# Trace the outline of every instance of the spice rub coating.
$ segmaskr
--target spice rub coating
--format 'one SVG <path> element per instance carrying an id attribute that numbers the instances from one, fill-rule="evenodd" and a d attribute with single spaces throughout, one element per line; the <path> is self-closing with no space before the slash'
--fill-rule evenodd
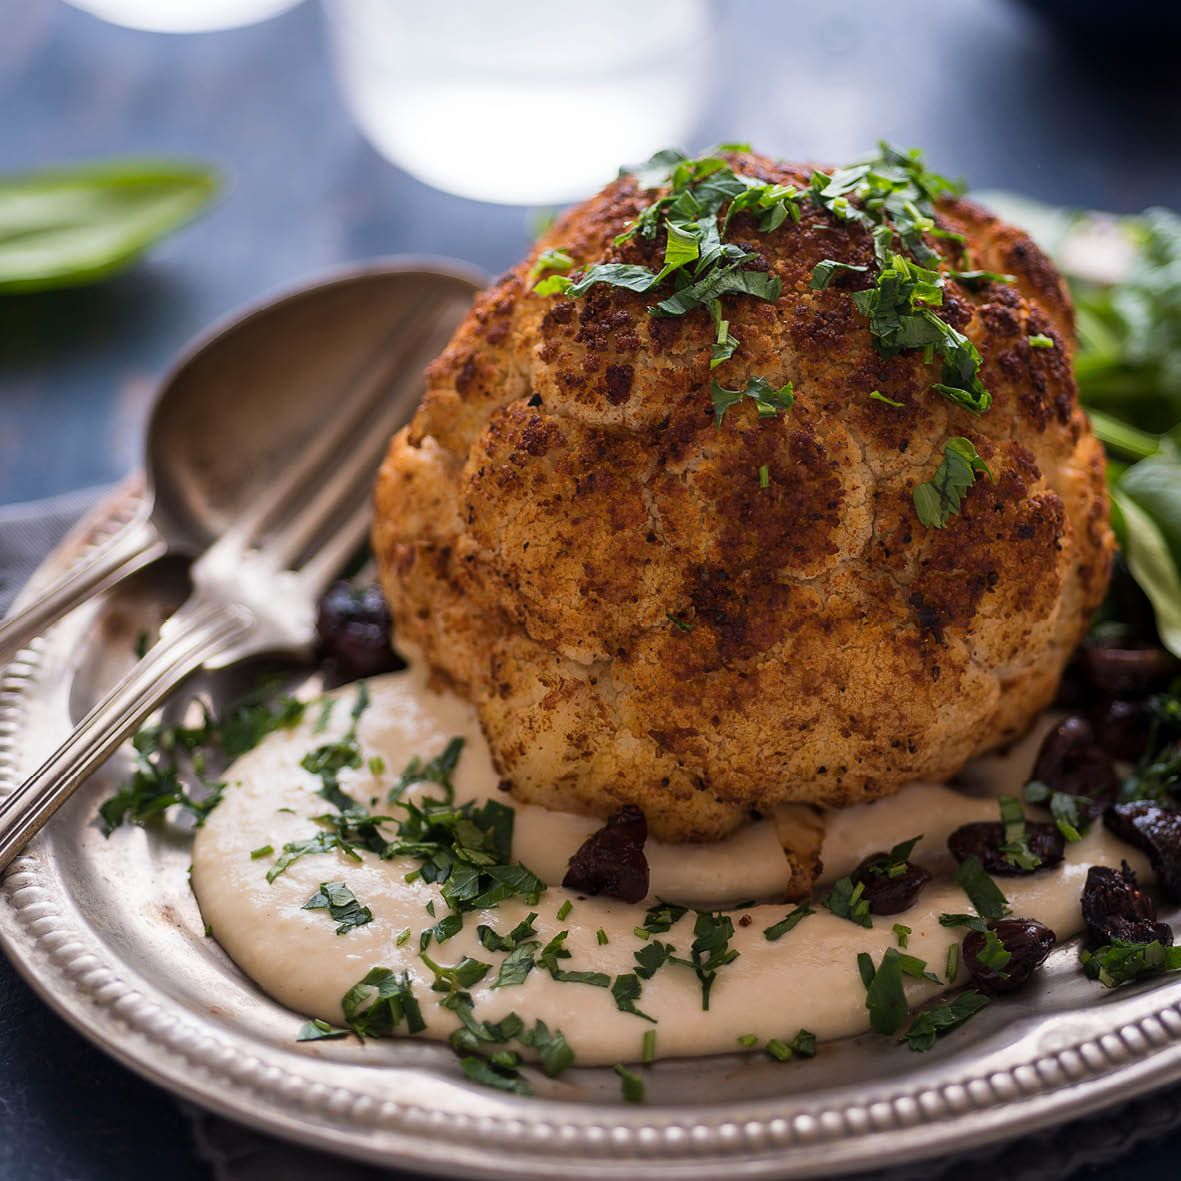
<path id="1" fill-rule="evenodd" d="M 824 291 L 808 287 L 813 267 L 824 258 L 872 264 L 871 232 L 804 202 L 802 217 L 764 234 L 746 213 L 735 215 L 728 235 L 782 281 L 775 303 L 732 294 L 722 301 L 740 349 L 711 373 L 715 328 L 704 308 L 673 319 L 648 314 L 652 296 L 599 284 L 577 299 L 535 295 L 530 270 L 543 249 L 561 248 L 581 267 L 606 260 L 660 267 L 663 238 L 613 241 L 654 195 L 625 175 L 561 218 L 523 262 L 486 291 L 428 374 L 428 390 L 412 423 L 394 437 L 377 483 L 374 547 L 400 639 L 419 649 L 437 676 L 476 704 L 499 772 L 518 799 L 609 817 L 627 803 L 643 809 L 652 835 L 665 840 L 712 840 L 782 801 L 844 806 L 893 792 L 910 779 L 949 777 L 970 757 L 1019 735 L 1051 699 L 1061 671 L 1105 591 L 1111 556 L 1102 450 L 1079 407 L 1072 369 L 1072 307 L 1056 270 L 1025 234 L 964 199 L 938 202 L 938 227 L 966 235 L 972 268 L 1009 273 L 1016 281 L 961 284 L 948 276 L 940 315 L 977 346 L 993 407 L 977 417 L 930 389 L 939 372 L 916 350 L 882 358 L 848 293 L 870 283 L 866 274 L 843 273 Z M 943 530 L 922 525 L 911 490 L 934 475 L 949 436 L 968 436 L 994 476 L 977 480 Z M 740 389 L 754 376 L 796 389 L 791 411 L 762 419 L 749 398 L 714 421 L 709 382 Z M 812 170 L 741 152 L 729 158 L 744 175 L 806 188 Z M 952 244 L 931 235 L 949 271 Z M 1054 347 L 1031 347 L 1029 336 L 1049 336 Z"/>

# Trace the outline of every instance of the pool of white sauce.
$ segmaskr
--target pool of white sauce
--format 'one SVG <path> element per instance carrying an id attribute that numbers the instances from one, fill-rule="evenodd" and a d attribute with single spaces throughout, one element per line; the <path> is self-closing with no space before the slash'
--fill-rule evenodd
<path id="1" fill-rule="evenodd" d="M 520 986 L 492 989 L 501 955 L 482 948 L 475 929 L 485 923 L 505 934 L 533 910 L 541 942 L 566 929 L 571 957 L 562 967 L 617 975 L 632 972 L 642 942 L 634 933 L 647 905 L 580 897 L 560 887 L 570 856 L 600 821 L 518 804 L 512 856 L 551 885 L 533 908 L 518 899 L 467 915 L 461 932 L 427 953 L 440 964 L 454 964 L 465 954 L 493 964 L 492 972 L 470 990 L 478 1017 L 495 1021 L 513 1012 L 562 1030 L 582 1065 L 637 1060 L 645 1030 L 655 1028 L 657 1057 L 733 1052 L 741 1035 L 788 1038 L 805 1027 L 824 1040 L 864 1031 L 868 1024 L 856 955 L 868 951 L 876 961 L 896 943 L 895 922 L 912 928 L 906 950 L 943 978 L 949 946 L 963 935 L 939 926 L 940 913 L 971 911 L 945 847 L 948 833 L 968 821 L 998 818 L 995 794 L 1021 790 L 1047 721 L 1008 754 L 979 760 L 964 772 L 962 789 L 915 782 L 888 799 L 830 814 L 823 848 L 824 882 L 846 874 L 866 855 L 922 833 L 912 858 L 936 874 L 909 912 L 876 918 L 869 930 L 819 908 L 776 943 L 762 933 L 794 907 L 778 901 L 734 911 L 736 960 L 717 975 L 707 1013 L 702 1011 L 700 983 L 690 967 L 669 963 L 646 982 L 638 1005 L 657 1025 L 617 1009 L 609 989 L 555 980 L 535 968 Z M 299 728 L 273 734 L 229 768 L 225 798 L 196 836 L 191 879 L 205 920 L 224 949 L 266 992 L 299 1013 L 341 1022 L 341 997 L 373 966 L 409 972 L 430 1036 L 446 1038 L 458 1023 L 430 988 L 434 975 L 419 957 L 419 933 L 448 909 L 434 886 L 404 880 L 419 864 L 411 858 L 384 860 L 366 852 L 359 864 L 338 851 L 304 856 L 269 884 L 265 875 L 284 844 L 315 835 L 314 817 L 331 809 L 317 793 L 322 783 L 299 766 L 309 749 L 344 736 L 357 689 L 351 685 L 333 694 L 339 699 L 323 732 L 313 733 L 321 711 L 313 704 Z M 457 800 L 495 798 L 505 803 L 473 710 L 465 701 L 430 691 L 417 673 L 409 671 L 369 681 L 370 703 L 360 717 L 357 735 L 365 760 L 379 755 L 385 767 L 343 772 L 342 788 L 378 813 L 393 782 L 411 756 L 434 757 L 457 735 L 466 741 L 454 779 Z M 718 907 L 754 897 L 775 898 L 784 888 L 789 874 L 771 824 L 758 822 L 726 841 L 706 846 L 647 845 L 652 897 Z M 1080 897 L 1088 866 L 1130 864 L 1148 879 L 1147 863 L 1097 824 L 1056 870 L 999 880 L 1015 915 L 1037 918 L 1065 939 L 1081 930 Z M 374 920 L 339 936 L 327 911 L 301 908 L 322 882 L 343 880 Z M 692 910 L 661 939 L 688 957 L 694 919 Z M 912 1006 L 937 994 L 950 985 L 908 980 L 905 987 Z M 251 852 L 270 845 L 277 853 L 252 859 Z M 561 922 L 555 914 L 569 900 L 573 907 Z"/>

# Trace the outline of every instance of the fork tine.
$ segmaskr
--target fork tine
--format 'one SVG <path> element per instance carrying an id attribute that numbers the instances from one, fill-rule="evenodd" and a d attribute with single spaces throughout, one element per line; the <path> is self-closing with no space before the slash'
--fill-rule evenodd
<path id="1" fill-rule="evenodd" d="M 257 540 L 261 531 L 281 513 L 289 512 L 297 503 L 296 498 L 311 486 L 317 474 L 356 433 L 362 421 L 372 413 L 373 405 L 395 372 L 404 364 L 405 354 L 421 334 L 437 321 L 447 302 L 435 299 L 425 303 L 416 303 L 403 315 L 361 367 L 360 374 L 349 381 L 344 392 L 341 410 L 323 433 L 312 439 L 290 466 L 278 473 L 251 509 L 229 529 L 218 544 L 227 549 L 242 549 Z"/>
<path id="2" fill-rule="evenodd" d="M 355 429 L 341 449 L 329 456 L 314 480 L 300 488 L 288 504 L 287 522 L 266 538 L 265 549 L 276 565 L 289 565 L 297 560 L 338 511 L 338 506 L 349 503 L 351 490 L 357 486 L 370 487 L 393 430 L 408 419 L 421 393 L 423 367 L 445 345 L 453 326 L 447 317 L 437 316 L 431 327 L 413 342 L 413 346 L 398 353 L 385 373 L 379 394 L 365 419 L 354 423 Z"/>
<path id="3" fill-rule="evenodd" d="M 372 504 L 367 494 L 352 510 L 332 536 L 325 541 L 298 573 L 299 580 L 312 596 L 318 598 L 332 580 L 337 577 L 351 557 L 360 549 L 368 534 L 372 518 Z"/>

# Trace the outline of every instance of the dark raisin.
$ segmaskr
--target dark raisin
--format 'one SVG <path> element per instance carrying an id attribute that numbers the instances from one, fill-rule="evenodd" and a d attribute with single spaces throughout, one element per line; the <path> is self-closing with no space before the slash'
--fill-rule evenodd
<path id="1" fill-rule="evenodd" d="M 1143 754 L 1148 742 L 1152 714 L 1144 700 L 1128 700 L 1116 698 L 1107 700 L 1092 707 L 1090 715 L 1096 742 L 1111 758 L 1134 762 Z"/>
<path id="2" fill-rule="evenodd" d="M 1004 826 L 1000 821 L 968 823 L 955 830 L 948 838 L 948 848 L 960 863 L 975 854 L 988 872 L 1000 876 L 1020 876 L 1057 865 L 1064 857 L 1065 839 L 1054 823 L 1026 822 L 1027 842 L 1032 853 L 1040 859 L 1040 865 L 1033 870 L 1024 869 L 1009 862 L 1001 851 L 1001 846 L 1005 844 Z"/>
<path id="3" fill-rule="evenodd" d="M 570 859 L 563 886 L 590 895 L 604 894 L 631 903 L 641 901 L 648 893 L 649 871 L 644 849 L 647 833 L 646 819 L 642 811 L 634 805 L 626 805 L 601 828 L 590 836 Z"/>
<path id="4" fill-rule="evenodd" d="M 1056 708 L 1073 709 L 1086 705 L 1094 696 L 1090 680 L 1080 650 L 1076 650 L 1072 655 L 1063 672 L 1053 704 Z"/>
<path id="5" fill-rule="evenodd" d="M 1120 871 L 1102 866 L 1090 866 L 1082 897 L 1082 911 L 1087 930 L 1087 943 L 1092 948 L 1107 945 L 1117 939 L 1139 943 L 1158 941 L 1167 947 L 1173 943 L 1173 932 L 1167 924 L 1158 922 L 1155 902 L 1138 884 L 1134 873 L 1125 860 Z"/>
<path id="6" fill-rule="evenodd" d="M 1005 918 L 988 924 L 1010 957 L 1003 967 L 995 968 L 982 963 L 979 958 L 988 941 L 984 933 L 971 930 L 964 938 L 962 945 L 962 959 L 976 986 L 987 994 L 994 995 L 1016 991 L 1026 984 L 1036 968 L 1046 959 L 1056 942 L 1055 932 L 1038 921 L 1025 918 Z"/>
<path id="7" fill-rule="evenodd" d="M 330 662 L 338 679 L 346 681 L 397 670 L 405 666 L 390 646 L 391 617 L 380 588 L 374 584 L 358 587 L 340 580 L 330 587 L 318 604 L 316 627 L 320 656 Z"/>
<path id="8" fill-rule="evenodd" d="M 1150 801 L 1138 801 L 1111 806 L 1104 814 L 1104 823 L 1116 836 L 1145 852 L 1159 878 L 1163 890 L 1172 900 L 1181 902 L 1181 813 L 1166 809 Z"/>
<path id="9" fill-rule="evenodd" d="M 869 903 L 870 913 L 880 915 L 896 914 L 912 908 L 920 891 L 931 880 L 931 874 L 925 869 L 909 861 L 905 862 L 903 871 L 892 877 L 883 870 L 888 861 L 888 854 L 880 851 L 863 860 L 851 875 L 853 882 L 864 884 L 863 896 Z"/>
<path id="10" fill-rule="evenodd" d="M 1053 790 L 1077 796 L 1087 796 L 1098 805 L 1093 810 L 1095 815 L 1108 803 L 1112 802 L 1119 784 L 1119 778 L 1110 758 L 1096 743 L 1091 723 L 1081 715 L 1070 715 L 1046 734 L 1040 748 L 1032 772 L 1032 779 L 1041 781 Z"/>
<path id="11" fill-rule="evenodd" d="M 1144 697 L 1158 689 L 1164 688 L 1177 670 L 1177 661 L 1171 654 L 1158 647 L 1129 645 L 1126 640 L 1109 644 L 1091 642 L 1082 647 L 1082 656 L 1091 683 L 1102 695 L 1129 698 Z"/>

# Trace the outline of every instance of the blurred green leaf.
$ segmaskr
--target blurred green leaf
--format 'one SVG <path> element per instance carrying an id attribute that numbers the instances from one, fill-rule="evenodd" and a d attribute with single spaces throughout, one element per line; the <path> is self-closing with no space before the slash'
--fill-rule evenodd
<path id="1" fill-rule="evenodd" d="M 204 166 L 134 159 L 0 178 L 0 293 L 28 292 L 93 283 L 123 268 L 159 239 L 199 214 L 215 196 L 218 186 L 216 175 Z"/>

